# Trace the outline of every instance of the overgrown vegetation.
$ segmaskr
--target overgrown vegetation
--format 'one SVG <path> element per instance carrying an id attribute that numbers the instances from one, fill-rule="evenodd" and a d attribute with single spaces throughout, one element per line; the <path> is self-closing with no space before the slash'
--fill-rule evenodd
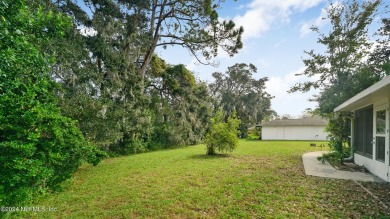
<path id="1" fill-rule="evenodd" d="M 73 17 L 73 29 L 67 33 L 65 39 L 52 44 L 49 52 L 55 52 L 57 61 L 53 68 L 52 75 L 62 88 L 58 93 L 63 114 L 78 121 L 78 125 L 88 141 L 114 155 L 135 153 L 196 144 L 202 141 L 209 126 L 212 113 L 212 104 L 206 85 L 202 82 L 195 80 L 194 74 L 181 65 L 172 66 L 160 59 L 154 52 L 158 48 L 170 48 L 174 45 L 183 47 L 205 64 L 213 64 L 213 59 L 222 49 L 232 56 L 237 53 L 242 46 L 241 37 L 243 30 L 231 21 L 218 19 L 217 9 L 222 6 L 222 1 L 202 1 L 192 0 L 186 1 L 166 0 L 144 1 L 85 1 L 53 0 L 47 2 L 46 7 L 55 9 Z"/>
<path id="2" fill-rule="evenodd" d="M 61 115 L 53 90 L 57 86 L 48 74 L 50 57 L 39 50 L 39 44 L 49 41 L 54 37 L 61 37 L 63 32 L 70 26 L 68 18 L 59 14 L 45 11 L 41 8 L 33 9 L 24 5 L 23 1 L 0 0 L 0 17 L 0 37 L 1 41 L 0 48 L 0 168 L 0 206 L 11 206 L 20 205 L 31 201 L 34 196 L 56 188 L 64 181 L 69 178 L 85 160 L 95 165 L 99 162 L 101 153 L 87 142 L 76 125 L 76 121 Z M 0 216 L 5 212 L 1 211 Z"/>

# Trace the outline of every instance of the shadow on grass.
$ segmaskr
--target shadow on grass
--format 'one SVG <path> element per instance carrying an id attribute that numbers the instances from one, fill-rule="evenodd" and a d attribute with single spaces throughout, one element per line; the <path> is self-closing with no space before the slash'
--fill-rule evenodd
<path id="1" fill-rule="evenodd" d="M 194 159 L 202 159 L 206 160 L 211 159 L 217 159 L 228 158 L 231 156 L 228 154 L 219 154 L 213 155 L 199 154 L 195 154 L 197 155 L 193 155 L 189 156 L 189 158 Z"/>

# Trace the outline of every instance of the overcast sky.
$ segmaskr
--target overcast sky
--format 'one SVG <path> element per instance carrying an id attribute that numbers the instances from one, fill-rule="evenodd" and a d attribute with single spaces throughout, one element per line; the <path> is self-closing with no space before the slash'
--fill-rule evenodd
<path id="1" fill-rule="evenodd" d="M 272 101 L 272 107 L 279 115 L 288 114 L 295 116 L 299 115 L 307 108 L 316 108 L 316 103 L 308 101 L 316 91 L 308 93 L 296 93 L 290 94 L 286 91 L 297 82 L 308 79 L 295 76 L 295 74 L 303 71 L 304 65 L 301 57 L 305 57 L 304 50 L 312 50 L 319 51 L 324 50 L 316 42 L 318 36 L 309 29 L 313 24 L 324 30 L 329 27 L 329 23 L 322 19 L 325 15 L 325 8 L 329 5 L 329 1 L 319 0 L 243 0 L 234 1 L 227 0 L 218 12 L 222 19 L 232 19 L 239 25 L 244 27 L 244 33 L 243 37 L 244 47 L 232 58 L 223 52 L 217 56 L 217 60 L 220 64 L 217 68 L 209 66 L 197 65 L 194 57 L 190 55 L 187 51 L 179 47 L 169 47 L 165 50 L 159 49 L 156 53 L 171 64 L 184 64 L 191 70 L 195 72 L 196 76 L 202 80 L 212 81 L 211 74 L 216 71 L 225 72 L 228 66 L 232 66 L 236 63 L 253 63 L 258 69 L 258 73 L 254 75 L 255 78 L 268 77 L 267 88 L 266 90 L 275 97 Z"/>

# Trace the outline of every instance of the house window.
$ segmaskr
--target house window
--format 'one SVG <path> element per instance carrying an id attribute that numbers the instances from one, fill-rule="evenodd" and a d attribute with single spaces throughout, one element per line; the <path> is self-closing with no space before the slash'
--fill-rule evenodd
<path id="1" fill-rule="evenodd" d="M 373 107 L 371 104 L 371 106 L 358 110 L 355 113 L 354 128 L 354 146 L 356 153 L 366 156 L 372 159 L 373 145 L 372 147 L 373 133 Z"/>
<path id="2" fill-rule="evenodd" d="M 386 120 L 386 110 L 381 110 L 376 112 L 376 133 L 379 134 L 383 134 L 383 135 L 385 134 Z"/>
<path id="3" fill-rule="evenodd" d="M 386 137 L 385 139 L 386 130 L 385 132 L 386 124 L 386 110 L 378 110 L 380 111 L 376 111 L 376 128 L 375 126 L 376 134 L 375 140 L 376 144 L 376 160 L 380 161 L 384 163 L 385 161 L 385 143 Z"/>
<path id="4" fill-rule="evenodd" d="M 385 162 L 385 137 L 380 136 L 376 136 L 376 160 L 380 161 Z"/>

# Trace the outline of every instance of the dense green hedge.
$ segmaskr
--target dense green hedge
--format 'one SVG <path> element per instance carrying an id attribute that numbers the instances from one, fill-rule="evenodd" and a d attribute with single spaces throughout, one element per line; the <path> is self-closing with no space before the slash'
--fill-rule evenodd
<path id="1" fill-rule="evenodd" d="M 39 9 L 30 9 L 24 5 L 24 0 L 0 0 L 0 120 L 0 206 L 13 206 L 31 201 L 35 195 L 57 187 L 62 182 L 71 177 L 81 163 L 85 161 L 95 164 L 99 162 L 99 152 L 85 141 L 83 136 L 74 121 L 61 115 L 54 94 L 55 82 L 51 80 L 48 74 L 49 58 L 39 50 L 37 44 L 42 44 L 54 37 L 59 37 L 62 30 L 69 27 L 69 20 L 61 15 Z"/>

